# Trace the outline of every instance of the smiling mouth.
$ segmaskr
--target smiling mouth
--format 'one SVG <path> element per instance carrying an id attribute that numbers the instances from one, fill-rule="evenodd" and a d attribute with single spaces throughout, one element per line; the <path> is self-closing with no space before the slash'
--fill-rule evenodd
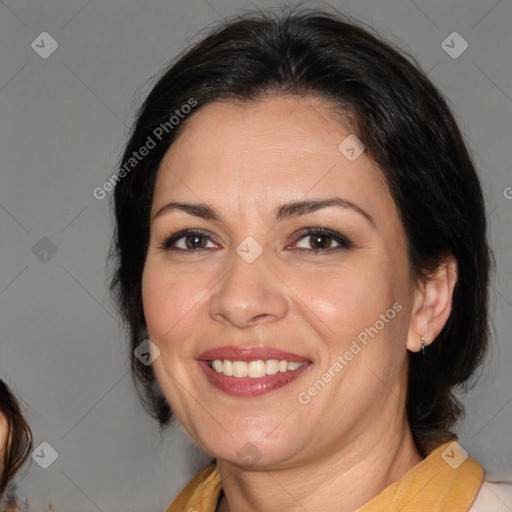
<path id="1" fill-rule="evenodd" d="M 199 365 L 210 385 L 227 395 L 240 398 L 254 398 L 283 388 L 300 378 L 300 376 L 312 367 L 312 363 L 308 361 L 292 362 L 277 359 L 244 361 L 218 360 L 198 360 Z"/>
<path id="2" fill-rule="evenodd" d="M 237 397 L 256 397 L 283 388 L 297 379 L 311 368 L 313 364 L 307 356 L 283 350 L 267 345 L 227 345 L 208 349 L 197 356 L 197 362 L 207 380 L 213 387 L 225 394 Z"/>
<path id="3" fill-rule="evenodd" d="M 241 378 L 248 377 L 254 379 L 274 375 L 281 373 L 296 371 L 307 363 L 306 361 L 300 362 L 274 359 L 246 361 L 233 360 L 224 360 L 217 359 L 207 361 L 209 367 L 218 373 L 222 374 L 229 377 Z"/>

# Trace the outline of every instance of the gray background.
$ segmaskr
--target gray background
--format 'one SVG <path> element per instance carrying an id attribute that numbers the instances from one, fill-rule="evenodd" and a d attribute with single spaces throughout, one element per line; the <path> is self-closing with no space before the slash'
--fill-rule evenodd
<path id="1" fill-rule="evenodd" d="M 46 470 L 33 461 L 18 477 L 18 494 L 29 501 L 31 511 L 41 511 L 51 501 L 56 511 L 162 511 L 205 461 L 180 428 L 159 438 L 158 429 L 139 404 L 129 376 L 127 344 L 107 293 L 105 261 L 113 228 L 108 199 L 96 200 L 91 193 L 114 172 L 134 113 L 136 93 L 143 96 L 149 89 L 146 81 L 156 73 L 208 24 L 245 8 L 275 6 L 271 1 L 195 0 L 161 1 L 79 0 L 5 0 L 0 2 L 0 63 L 1 175 L 0 220 L 2 233 L 0 287 L 1 320 L 0 375 L 19 397 L 34 434 L 34 447 L 46 441 L 58 452 L 58 459 Z M 469 416 L 459 427 L 461 445 L 486 468 L 488 477 L 512 479 L 512 382 L 511 361 L 512 297 L 511 266 L 512 184 L 510 138 L 512 113 L 511 56 L 512 3 L 508 0 L 337 1 L 331 2 L 336 8 L 375 27 L 384 37 L 413 54 L 448 99 L 475 156 L 487 200 L 492 244 L 496 255 L 497 271 L 493 287 L 493 314 L 497 332 L 492 351 L 479 383 L 465 399 Z M 470 44 L 462 55 L 454 60 L 442 49 L 441 42 L 455 30 Z M 30 45 L 45 30 L 58 42 L 58 49 L 45 60 Z M 45 256 L 35 248 L 49 248 L 45 236 L 58 248 Z M 304 6 L 326 6 L 307 1 Z"/>

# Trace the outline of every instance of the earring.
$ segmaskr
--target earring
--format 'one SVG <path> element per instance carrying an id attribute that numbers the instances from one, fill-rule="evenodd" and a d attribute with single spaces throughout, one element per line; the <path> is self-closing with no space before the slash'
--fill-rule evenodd
<path id="1" fill-rule="evenodd" d="M 421 337 L 421 348 L 422 354 L 424 357 L 426 350 L 426 348 L 427 346 L 423 337 Z"/>

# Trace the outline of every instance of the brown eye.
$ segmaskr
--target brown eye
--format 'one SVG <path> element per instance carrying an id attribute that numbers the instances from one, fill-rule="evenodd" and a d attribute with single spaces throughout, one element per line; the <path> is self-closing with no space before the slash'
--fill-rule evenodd
<path id="1" fill-rule="evenodd" d="M 324 228 L 319 228 L 315 229 L 308 229 L 302 232 L 300 237 L 295 245 L 302 251 L 327 252 L 343 249 L 348 249 L 352 247 L 352 243 L 348 238 L 341 234 Z M 298 242 L 303 243 L 303 245 L 299 247 Z"/>
<path id="2" fill-rule="evenodd" d="M 313 249 L 327 249 L 331 247 L 333 241 L 332 238 L 326 235 L 320 234 L 316 234 L 314 235 L 310 235 L 310 243 Z"/>
<path id="3" fill-rule="evenodd" d="M 189 249 L 200 249 L 205 247 L 206 245 L 206 239 L 207 238 L 202 235 L 186 235 L 184 238 L 186 247 Z"/>
<path id="4" fill-rule="evenodd" d="M 186 230 L 172 235 L 165 239 L 161 245 L 161 249 L 165 250 L 186 251 L 192 252 L 207 249 L 207 243 L 210 242 L 215 247 L 217 247 L 210 239 L 208 232 L 193 230 Z"/>

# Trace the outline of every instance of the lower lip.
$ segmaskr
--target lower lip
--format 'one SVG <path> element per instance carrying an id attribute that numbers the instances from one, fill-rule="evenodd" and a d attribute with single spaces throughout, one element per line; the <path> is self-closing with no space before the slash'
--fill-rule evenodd
<path id="1" fill-rule="evenodd" d="M 303 373 L 308 370 L 312 363 L 308 362 L 296 370 L 281 372 L 274 375 L 267 375 L 257 378 L 228 376 L 214 370 L 209 365 L 207 361 L 201 360 L 198 362 L 210 383 L 214 386 L 228 395 L 240 397 L 248 397 L 259 396 L 279 389 L 289 384 L 295 380 Z"/>

